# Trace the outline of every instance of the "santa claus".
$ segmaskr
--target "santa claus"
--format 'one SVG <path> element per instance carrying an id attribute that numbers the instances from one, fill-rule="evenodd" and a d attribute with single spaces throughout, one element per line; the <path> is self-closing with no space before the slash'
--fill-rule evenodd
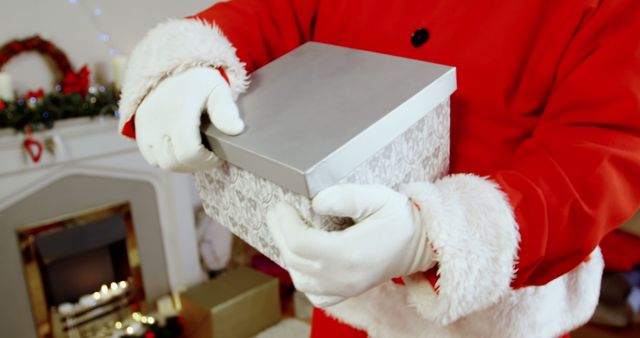
<path id="1" fill-rule="evenodd" d="M 168 170 L 189 171 L 213 167 L 220 161 L 202 145 L 199 134 L 200 112 L 205 106 L 212 121 L 223 133 L 238 134 L 245 128 L 233 99 L 249 85 L 248 74 L 308 40 L 457 66 L 459 89 L 452 98 L 451 174 L 436 182 L 408 182 L 399 192 L 386 187 L 350 185 L 330 187 L 312 200 L 316 213 L 352 217 L 357 223 L 346 231 L 330 233 L 307 228 L 288 204 L 271 210 L 268 223 L 297 288 L 306 293 L 316 306 L 311 331 L 315 337 L 559 337 L 589 320 L 597 301 L 603 265 L 598 243 L 640 208 L 640 2 L 632 0 L 520 1 L 456 1 L 236 0 L 221 2 L 188 19 L 166 21 L 149 32 L 132 53 L 123 85 L 120 132 L 135 139 L 148 162 Z"/>

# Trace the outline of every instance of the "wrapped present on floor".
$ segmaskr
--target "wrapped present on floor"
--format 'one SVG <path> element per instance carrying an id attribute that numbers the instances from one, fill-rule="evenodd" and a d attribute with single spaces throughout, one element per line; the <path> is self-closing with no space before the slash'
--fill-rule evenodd
<path id="1" fill-rule="evenodd" d="M 277 279 L 248 268 L 240 268 L 225 273 L 214 279 L 192 287 L 181 294 L 182 314 L 184 321 L 184 331 L 185 337 L 200 338 L 245 338 L 253 336 L 275 324 L 280 320 L 282 315 L 280 305 Z"/>
<path id="2" fill-rule="evenodd" d="M 401 183 L 434 179 L 447 173 L 449 154 L 449 97 L 456 89 L 455 68 L 403 58 L 310 42 L 290 52 L 253 73 L 249 91 L 239 99 L 238 104 L 247 127 L 240 136 L 225 135 L 212 126 L 204 128 L 205 137 L 213 151 L 226 162 L 222 167 L 197 173 L 196 179 L 206 212 L 244 240 L 275 261 L 280 263 L 279 254 L 266 225 L 266 212 L 280 200 L 295 206 L 310 226 L 333 230 L 348 226 L 348 220 L 323 217 L 313 214 L 310 201 L 322 189 L 341 183 L 382 184 L 396 188 Z"/>

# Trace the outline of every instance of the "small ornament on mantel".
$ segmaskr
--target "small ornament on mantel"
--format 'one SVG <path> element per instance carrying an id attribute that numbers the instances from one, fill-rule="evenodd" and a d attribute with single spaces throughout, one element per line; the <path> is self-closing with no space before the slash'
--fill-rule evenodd
<path id="1" fill-rule="evenodd" d="M 27 126 L 22 146 L 28 161 L 32 163 L 39 163 L 45 154 L 50 158 L 54 158 L 57 160 L 65 159 L 67 156 L 66 148 L 59 134 L 54 134 L 46 132 L 36 136 L 33 132 L 30 127 Z"/>
<path id="2" fill-rule="evenodd" d="M 27 131 L 23 143 L 23 147 L 25 151 L 34 164 L 39 162 L 43 152 L 43 147 L 42 143 L 37 140 L 33 138 L 33 132 L 31 128 L 27 126 Z"/>
<path id="3" fill-rule="evenodd" d="M 56 140 L 53 138 L 57 136 L 50 136 L 52 137 L 47 137 L 44 142 L 44 146 L 48 153 L 55 156 L 56 152 Z"/>
<path id="4" fill-rule="evenodd" d="M 43 145 L 45 150 L 50 156 L 54 157 L 59 160 L 68 158 L 67 148 L 62 138 L 58 133 L 54 133 L 51 131 L 47 131 L 44 138 Z"/>

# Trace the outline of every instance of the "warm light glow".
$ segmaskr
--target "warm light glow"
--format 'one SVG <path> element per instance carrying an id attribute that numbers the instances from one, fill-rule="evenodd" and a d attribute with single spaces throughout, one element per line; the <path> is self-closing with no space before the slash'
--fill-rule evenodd
<path id="1" fill-rule="evenodd" d="M 148 317 L 148 324 L 153 325 L 155 323 L 155 319 L 152 317 Z"/>
<path id="2" fill-rule="evenodd" d="M 118 288 L 118 284 L 114 282 L 113 281 L 110 285 L 111 290 L 117 290 Z"/>
<path id="3" fill-rule="evenodd" d="M 127 288 L 128 287 L 128 283 L 125 281 L 120 281 L 118 284 L 121 289 Z"/>
<path id="4" fill-rule="evenodd" d="M 145 324 L 149 321 L 148 320 L 146 316 L 142 316 L 140 319 L 140 322 L 144 324 Z"/>
<path id="5" fill-rule="evenodd" d="M 127 330 L 125 330 L 128 335 L 132 335 L 134 333 L 134 329 L 130 326 L 125 329 Z"/>
<path id="6" fill-rule="evenodd" d="M 142 316 L 141 313 L 137 312 L 134 312 L 132 315 L 133 319 L 137 321 L 141 321 L 140 320 Z"/>
<path id="7" fill-rule="evenodd" d="M 92 296 L 95 300 L 99 300 L 101 297 L 100 293 L 98 292 L 94 292 L 92 295 Z"/>
<path id="8" fill-rule="evenodd" d="M 115 328 L 119 330 L 120 329 L 122 329 L 123 325 L 120 321 L 116 321 L 118 322 L 115 322 Z"/>
<path id="9" fill-rule="evenodd" d="M 101 287 L 100 291 L 102 291 L 100 292 L 104 294 L 108 293 L 108 289 L 109 290 L 106 284 L 105 286 L 104 283 Z"/>

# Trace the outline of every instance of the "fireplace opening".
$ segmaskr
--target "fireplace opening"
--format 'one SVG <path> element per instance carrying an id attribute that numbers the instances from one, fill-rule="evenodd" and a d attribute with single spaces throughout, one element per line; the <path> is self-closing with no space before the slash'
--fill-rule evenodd
<path id="1" fill-rule="evenodd" d="M 72 215 L 67 215 L 17 230 L 27 284 L 38 335 L 44 338 L 52 337 L 91 336 L 105 327 L 113 327 L 113 323 L 144 307 L 144 293 L 137 247 L 129 203 L 123 203 L 85 211 Z"/>

